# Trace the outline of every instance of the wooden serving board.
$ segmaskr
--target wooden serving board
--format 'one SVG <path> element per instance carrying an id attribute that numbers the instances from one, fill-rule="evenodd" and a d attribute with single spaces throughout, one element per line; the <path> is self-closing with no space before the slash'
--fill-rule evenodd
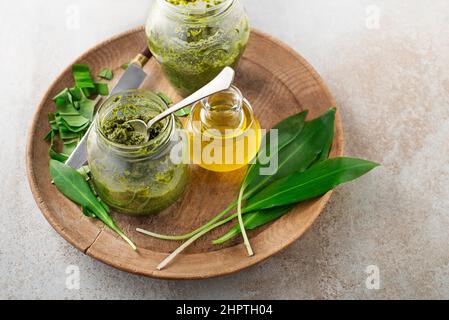
<path id="1" fill-rule="evenodd" d="M 47 114 L 55 108 L 52 97 L 65 87 L 72 87 L 71 64 L 53 83 L 37 108 L 30 128 L 27 155 L 27 170 L 32 191 L 38 205 L 49 223 L 71 244 L 88 255 L 121 270 L 155 278 L 172 279 L 201 279 L 231 274 L 254 265 L 281 251 L 300 237 L 311 225 L 321 212 L 330 198 L 331 193 L 313 201 L 301 204 L 286 216 L 264 228 L 248 233 L 256 256 L 249 258 L 240 238 L 224 247 L 213 246 L 210 241 L 227 232 L 231 225 L 224 226 L 201 239 L 162 271 L 156 271 L 156 266 L 180 244 L 152 239 L 136 232 L 137 227 L 165 234 L 183 234 L 197 228 L 222 210 L 236 197 L 244 171 L 222 174 L 212 173 L 192 165 L 189 186 L 184 196 L 173 206 L 156 216 L 145 218 L 133 218 L 113 213 L 114 220 L 136 244 L 139 249 L 134 253 L 125 242 L 100 222 L 86 217 L 82 214 L 79 207 L 61 195 L 51 183 L 48 167 L 48 144 L 42 139 L 48 130 Z M 236 83 L 252 104 L 263 128 L 268 129 L 281 120 L 302 110 L 310 109 L 309 118 L 315 118 L 336 104 L 326 86 L 313 68 L 299 55 L 279 41 L 254 29 L 247 49 L 238 69 Z M 124 71 L 119 67 L 129 61 L 146 45 L 143 27 L 122 34 L 98 45 L 79 58 L 76 62 L 87 63 L 96 75 L 103 67 L 114 68 L 115 76 L 110 88 Z M 162 74 L 158 65 L 153 59 L 144 69 L 150 75 L 143 85 L 145 89 L 165 92 L 175 100 L 179 99 Z M 331 156 L 343 155 L 343 136 L 340 115 L 337 111 L 334 142 Z"/>

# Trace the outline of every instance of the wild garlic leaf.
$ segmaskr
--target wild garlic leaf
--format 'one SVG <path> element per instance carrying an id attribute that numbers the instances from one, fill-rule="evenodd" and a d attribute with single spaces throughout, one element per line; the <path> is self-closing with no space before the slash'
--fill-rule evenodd
<path id="1" fill-rule="evenodd" d="M 169 106 L 173 104 L 172 98 L 171 100 L 167 95 L 162 92 L 157 92 L 157 94 L 164 102 L 167 106 Z"/>
<path id="2" fill-rule="evenodd" d="M 71 104 L 73 101 L 72 97 L 70 94 L 68 89 L 66 88 L 53 98 L 53 100 L 57 106 L 63 106 L 69 104 Z"/>
<path id="3" fill-rule="evenodd" d="M 296 173 L 274 182 L 265 188 L 260 192 L 248 200 L 243 210 L 246 213 L 254 211 L 292 204 L 311 199 L 321 196 L 339 185 L 354 180 L 380 165 L 376 163 L 364 160 L 352 158 L 343 158 L 337 158 L 329 159 L 315 165 L 309 169 L 303 172 Z"/>
<path id="4" fill-rule="evenodd" d="M 77 139 L 72 139 L 74 140 L 64 142 L 63 144 L 63 148 L 62 153 L 66 155 L 70 156 L 75 149 L 79 142 L 79 140 Z"/>
<path id="5" fill-rule="evenodd" d="M 109 95 L 109 91 L 108 84 L 104 83 L 95 83 L 95 86 L 96 94 L 98 94 L 102 96 L 107 96 Z"/>
<path id="6" fill-rule="evenodd" d="M 56 130 L 51 129 L 50 129 L 44 137 L 44 141 L 50 141 L 53 137 L 54 139 L 55 131 Z"/>
<path id="7" fill-rule="evenodd" d="M 98 76 L 103 79 L 108 80 L 112 80 L 113 78 L 113 71 L 111 69 L 105 68 L 101 70 Z"/>
<path id="8" fill-rule="evenodd" d="M 89 122 L 89 120 L 78 114 L 79 115 L 66 115 L 62 116 L 63 121 L 67 124 L 69 129 L 82 127 L 83 126 L 87 123 Z"/>
<path id="9" fill-rule="evenodd" d="M 62 140 L 70 140 L 77 139 L 79 138 L 79 134 L 71 131 L 66 128 L 61 126 L 59 129 L 59 135 Z"/>
<path id="10" fill-rule="evenodd" d="M 72 97 L 72 101 L 80 101 L 86 98 L 86 97 L 83 92 L 81 88 L 75 87 L 69 89 L 69 93 L 70 93 Z"/>
<path id="11" fill-rule="evenodd" d="M 334 126 L 335 113 L 335 109 L 331 109 L 320 117 L 306 123 L 303 129 L 294 139 L 278 152 L 278 168 L 275 174 L 264 176 L 260 174 L 253 178 L 251 183 L 248 186 L 244 195 L 244 199 L 247 199 L 264 188 L 264 187 L 277 180 L 285 177 L 297 172 L 301 172 L 305 170 L 316 160 L 318 155 L 321 153 L 326 142 L 329 138 L 328 136 L 329 128 Z M 260 172 L 258 167 L 257 173 Z"/>
<path id="12" fill-rule="evenodd" d="M 67 161 L 68 157 L 67 155 L 62 154 L 55 151 L 53 146 L 52 145 L 49 149 L 49 154 L 50 158 L 59 162 L 61 162 L 63 163 Z"/>
<path id="13" fill-rule="evenodd" d="M 88 66 L 84 64 L 74 64 L 72 67 L 72 72 L 76 85 L 76 87 L 81 88 L 95 88 L 95 86 L 94 82 L 90 73 L 90 70 Z"/>
<path id="14" fill-rule="evenodd" d="M 84 215 L 90 218 L 97 218 L 97 216 L 91 211 L 87 208 L 86 207 L 82 207 L 82 211 Z"/>
<path id="15" fill-rule="evenodd" d="M 318 160 L 319 162 L 327 160 L 331 151 L 333 143 L 334 138 L 335 122 L 335 114 L 332 122 L 329 122 L 329 124 L 326 128 L 326 139 L 325 143 Z M 336 113 L 336 108 L 330 110 L 335 110 Z"/>
<path id="16" fill-rule="evenodd" d="M 79 102 L 79 114 L 90 121 L 92 121 L 94 117 L 95 103 L 95 101 L 93 100 L 85 99 Z"/>
<path id="17" fill-rule="evenodd" d="M 115 223 L 103 206 L 93 193 L 88 183 L 83 176 L 76 170 L 60 162 L 54 160 L 50 160 L 50 174 L 57 189 L 68 198 L 82 207 L 84 213 L 94 215 L 106 224 L 110 228 L 118 234 L 135 250 L 136 248 L 132 242 Z"/>
<path id="18" fill-rule="evenodd" d="M 244 224 L 246 230 L 254 230 L 262 226 L 274 221 L 278 219 L 289 212 L 296 205 L 288 205 L 290 206 L 276 207 L 271 209 L 254 212 L 245 214 L 243 218 Z M 213 240 L 213 244 L 220 245 L 237 236 L 241 233 L 240 225 L 236 224 L 230 231 L 218 239 L 214 241 Z"/>
<path id="19" fill-rule="evenodd" d="M 67 105 L 62 105 L 56 106 L 56 110 L 58 115 L 63 117 L 64 116 L 73 116 L 80 115 L 78 111 L 74 106 L 73 104 L 65 104 Z"/>
<path id="20" fill-rule="evenodd" d="M 185 117 L 189 115 L 190 115 L 191 111 L 192 111 L 192 107 L 187 107 L 185 108 L 180 110 L 175 113 L 176 116 L 179 117 Z"/>
<path id="21" fill-rule="evenodd" d="M 261 159 L 266 156 L 270 163 L 272 158 L 279 154 L 279 152 L 297 137 L 302 132 L 308 112 L 307 110 L 294 115 L 286 119 L 274 126 L 272 130 L 278 130 L 278 146 L 272 154 L 270 153 L 271 149 L 271 129 L 263 138 L 256 162 L 256 163 L 250 166 L 243 183 L 243 188 L 245 188 L 252 183 L 253 186 L 257 185 L 257 181 L 261 180 L 260 169 L 267 166 L 261 162 L 265 162 Z"/>

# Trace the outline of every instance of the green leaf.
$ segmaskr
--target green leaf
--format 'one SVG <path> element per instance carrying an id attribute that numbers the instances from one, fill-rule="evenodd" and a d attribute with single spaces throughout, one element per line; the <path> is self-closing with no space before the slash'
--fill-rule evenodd
<path id="1" fill-rule="evenodd" d="M 91 191 L 89 186 L 82 175 L 72 168 L 59 162 L 54 161 L 50 161 L 50 173 L 55 185 L 58 189 L 62 193 L 71 200 L 85 208 L 86 208 L 95 213 L 103 211 L 103 207 L 98 203 L 98 201 Z M 112 219 L 106 218 L 108 223 L 112 222 Z"/>
<path id="2" fill-rule="evenodd" d="M 329 157 L 330 152 L 333 144 L 334 136 L 335 124 L 334 126 L 335 120 L 335 116 L 334 119 L 331 123 L 330 122 L 326 129 L 326 141 L 323 148 L 318 160 L 319 162 L 327 160 Z M 336 108 L 330 110 L 333 110 L 336 112 Z"/>
<path id="3" fill-rule="evenodd" d="M 67 124 L 68 129 L 72 130 L 74 132 L 79 132 L 78 129 L 81 128 L 87 124 L 88 126 L 89 124 L 89 120 L 84 117 L 80 115 L 67 115 L 62 117 L 63 123 Z"/>
<path id="4" fill-rule="evenodd" d="M 62 153 L 66 155 L 70 156 L 75 149 L 79 142 L 79 140 L 77 139 L 75 139 L 71 141 L 64 142 L 63 147 Z"/>
<path id="5" fill-rule="evenodd" d="M 190 115 L 191 111 L 192 111 L 192 107 L 187 107 L 185 108 L 180 110 L 175 113 L 176 116 L 179 117 L 184 117 Z"/>
<path id="6" fill-rule="evenodd" d="M 53 98 L 53 100 L 57 106 L 63 106 L 69 104 L 71 104 L 73 100 L 72 101 L 72 97 L 70 94 L 69 90 L 66 88 Z"/>
<path id="7" fill-rule="evenodd" d="M 121 69 L 126 70 L 128 69 L 129 65 L 130 64 L 126 63 L 121 65 Z"/>
<path id="8" fill-rule="evenodd" d="M 58 124 L 56 120 L 56 114 L 51 112 L 49 113 L 48 114 L 48 121 L 52 129 L 55 131 L 59 130 L 59 128 Z"/>
<path id="9" fill-rule="evenodd" d="M 101 78 L 108 80 L 112 80 L 113 78 L 113 73 L 111 69 L 105 68 L 101 70 L 98 76 Z"/>
<path id="10" fill-rule="evenodd" d="M 92 121 L 94 117 L 95 103 L 95 101 L 93 100 L 85 99 L 79 102 L 79 112 L 82 116 L 90 121 Z"/>
<path id="11" fill-rule="evenodd" d="M 82 207 L 82 211 L 84 215 L 90 218 L 97 218 L 97 216 L 91 211 L 87 208 L 86 207 Z"/>
<path id="12" fill-rule="evenodd" d="M 44 141 L 49 141 L 54 138 L 55 134 L 55 130 L 51 129 L 50 129 L 46 135 L 45 134 Z"/>
<path id="13" fill-rule="evenodd" d="M 297 172 L 301 172 L 305 170 L 315 161 L 317 157 L 322 151 L 325 144 L 328 139 L 329 128 L 333 126 L 335 115 L 335 109 L 331 109 L 320 117 L 312 121 L 305 124 L 300 134 L 295 137 L 293 141 L 284 146 L 278 153 L 278 168 L 275 174 L 270 176 L 269 175 L 263 176 L 259 174 L 260 166 L 257 170 L 256 175 L 248 186 L 244 195 L 244 199 L 248 199 L 252 195 L 263 189 L 267 185 L 277 180 L 285 177 Z"/>
<path id="14" fill-rule="evenodd" d="M 79 137 L 79 133 L 75 133 L 66 128 L 67 127 L 61 126 L 59 129 L 59 135 L 62 140 L 69 140 L 78 139 Z"/>
<path id="15" fill-rule="evenodd" d="M 297 173 L 276 181 L 248 200 L 244 208 L 244 212 L 249 212 L 292 204 L 311 199 L 321 196 L 339 185 L 353 180 L 367 173 L 379 165 L 379 164 L 364 160 L 351 158 L 334 158 L 322 162 L 315 165 L 306 171 Z"/>
<path id="16" fill-rule="evenodd" d="M 59 153 L 54 150 L 53 146 L 52 145 L 49 149 L 49 154 L 50 158 L 59 162 L 64 163 L 66 160 L 67 162 L 68 157 L 67 155 Z"/>
<path id="17" fill-rule="evenodd" d="M 84 213 L 94 215 L 105 223 L 110 228 L 118 234 L 135 250 L 135 246 L 126 236 L 120 228 L 116 225 L 103 205 L 98 200 L 91 190 L 89 185 L 83 176 L 76 170 L 60 162 L 54 160 L 50 160 L 50 173 L 56 188 L 68 198 L 82 207 Z"/>
<path id="18" fill-rule="evenodd" d="M 167 106 L 170 106 L 173 102 L 167 95 L 161 92 L 158 92 L 157 94 L 164 102 Z"/>
<path id="19" fill-rule="evenodd" d="M 75 116 L 79 115 L 79 113 L 77 109 L 75 108 L 73 104 L 67 104 L 63 105 L 57 105 L 56 108 L 57 114 L 62 117 L 65 116 Z"/>
<path id="20" fill-rule="evenodd" d="M 290 205 L 288 206 L 276 207 L 271 209 L 254 212 L 246 214 L 243 218 L 245 229 L 250 230 L 254 230 L 260 227 L 278 219 L 290 211 L 295 205 Z M 236 224 L 230 231 L 217 240 L 213 241 L 213 244 L 220 245 L 237 236 L 241 233 L 241 230 L 239 224 Z"/>
<path id="21" fill-rule="evenodd" d="M 98 94 L 102 96 L 107 96 L 109 95 L 109 91 L 108 84 L 104 83 L 95 83 L 96 94 Z"/>
<path id="22" fill-rule="evenodd" d="M 89 98 L 98 94 L 97 88 L 96 88 L 94 84 L 94 88 L 82 88 L 82 91 L 84 95 L 88 98 Z"/>
<path id="23" fill-rule="evenodd" d="M 294 115 L 286 119 L 274 126 L 272 130 L 278 130 L 278 147 L 272 155 L 271 152 L 271 130 L 264 136 L 258 156 L 255 164 L 251 165 L 249 169 L 242 185 L 245 189 L 251 182 L 255 186 L 256 184 L 266 177 L 260 176 L 260 172 L 261 168 L 266 166 L 260 162 L 263 162 L 260 156 L 266 156 L 270 162 L 273 157 L 277 156 L 279 152 L 297 137 L 303 130 L 308 111 L 304 111 Z"/>
<path id="24" fill-rule="evenodd" d="M 80 101 L 86 98 L 86 97 L 83 92 L 81 88 L 75 87 L 69 89 L 69 93 L 70 93 L 72 97 L 72 101 Z"/>
<path id="25" fill-rule="evenodd" d="M 95 88 L 95 86 L 94 82 L 90 73 L 90 70 L 88 66 L 84 64 L 74 64 L 72 67 L 72 72 L 76 85 L 76 87 L 81 88 Z"/>

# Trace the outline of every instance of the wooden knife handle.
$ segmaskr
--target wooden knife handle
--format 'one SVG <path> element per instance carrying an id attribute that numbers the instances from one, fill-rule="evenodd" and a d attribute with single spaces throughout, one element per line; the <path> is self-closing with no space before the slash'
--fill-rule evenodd
<path id="1" fill-rule="evenodd" d="M 151 51 L 150 51 L 148 46 L 146 46 L 144 50 L 141 53 L 141 54 L 149 59 L 151 59 L 152 55 Z"/>
<path id="2" fill-rule="evenodd" d="M 149 60 L 151 59 L 152 55 L 148 47 L 144 47 L 146 48 L 134 58 L 130 63 L 133 64 L 140 66 L 142 68 L 146 65 Z"/>

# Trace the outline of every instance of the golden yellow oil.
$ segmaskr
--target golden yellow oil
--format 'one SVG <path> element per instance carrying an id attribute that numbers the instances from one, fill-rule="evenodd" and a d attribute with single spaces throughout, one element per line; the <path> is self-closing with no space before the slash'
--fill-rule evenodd
<path id="1" fill-rule="evenodd" d="M 205 110 L 201 102 L 198 103 L 193 107 L 192 112 L 186 126 L 189 136 L 190 161 L 208 170 L 218 172 L 228 172 L 240 169 L 246 166 L 249 162 L 255 158 L 259 149 L 261 141 L 261 129 L 259 121 L 257 120 L 249 103 L 245 99 L 242 104 L 241 111 L 236 113 L 230 106 L 224 104 L 215 105 L 212 112 L 208 112 L 206 117 Z"/>

